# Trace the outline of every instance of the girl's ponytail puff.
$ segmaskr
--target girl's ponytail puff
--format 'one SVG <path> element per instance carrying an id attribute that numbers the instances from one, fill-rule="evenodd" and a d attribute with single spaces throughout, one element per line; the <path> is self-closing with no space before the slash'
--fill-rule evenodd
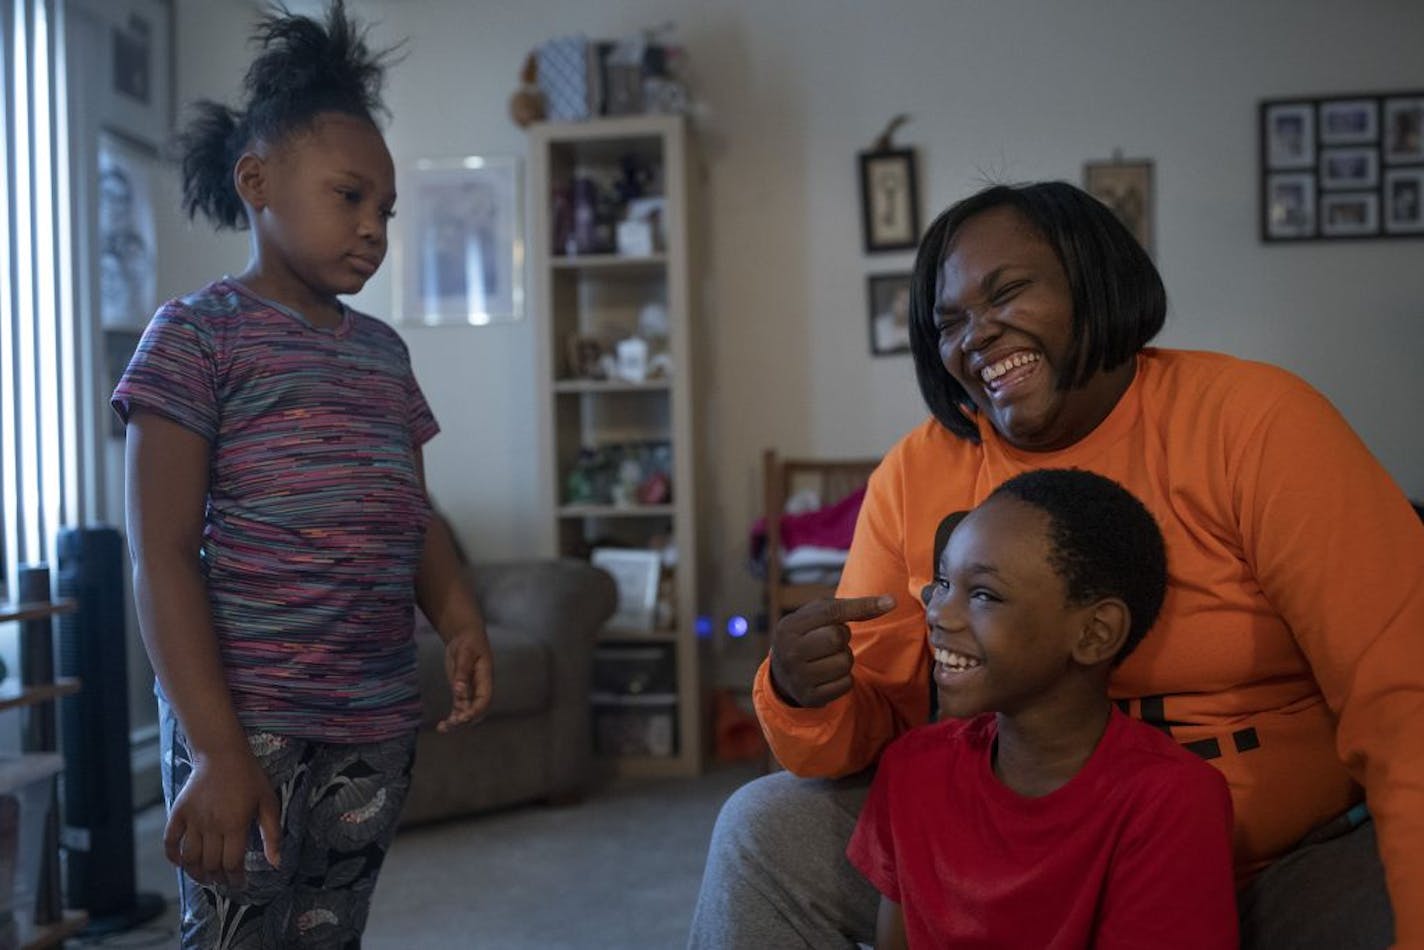
<path id="1" fill-rule="evenodd" d="M 233 181 L 234 165 L 247 140 L 242 117 L 227 106 L 207 99 L 192 105 L 192 117 L 179 137 L 183 191 L 182 206 L 190 219 L 201 213 L 220 229 L 242 230 L 248 225 L 244 207 Z"/>

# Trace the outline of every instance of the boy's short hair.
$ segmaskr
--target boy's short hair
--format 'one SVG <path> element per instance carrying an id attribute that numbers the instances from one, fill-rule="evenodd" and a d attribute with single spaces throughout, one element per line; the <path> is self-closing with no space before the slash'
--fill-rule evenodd
<path id="1" fill-rule="evenodd" d="M 1112 665 L 1118 665 L 1130 654 L 1157 619 L 1165 594 L 1167 577 L 1165 544 L 1156 520 L 1137 497 L 1110 478 L 1079 469 L 1041 469 L 1023 473 L 1002 483 L 989 497 L 1008 495 L 1043 511 L 1049 516 L 1050 565 L 1064 579 L 1070 603 L 1085 604 L 1103 597 L 1117 597 L 1127 605 L 1130 615 L 1129 632 Z"/>

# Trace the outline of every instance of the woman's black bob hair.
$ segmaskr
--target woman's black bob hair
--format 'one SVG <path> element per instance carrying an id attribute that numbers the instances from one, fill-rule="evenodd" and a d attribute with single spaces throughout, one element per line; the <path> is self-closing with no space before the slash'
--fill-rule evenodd
<path id="1" fill-rule="evenodd" d="M 196 102 L 177 142 L 181 158 L 184 209 L 190 218 L 203 213 L 217 228 L 244 229 L 247 225 L 246 212 L 232 179 L 234 164 L 254 142 L 276 142 L 308 128 L 324 113 L 342 113 L 375 123 L 374 114 L 385 112 L 380 91 L 392 50 L 372 51 L 366 43 L 366 28 L 346 15 L 343 0 L 329 0 L 323 21 L 292 13 L 278 3 L 259 20 L 252 38 L 261 50 L 244 77 L 245 102 L 241 111 L 207 99 Z"/>
<path id="2" fill-rule="evenodd" d="M 1105 205 L 1071 184 L 1056 181 L 1014 185 L 994 185 L 956 203 L 937 217 L 920 242 L 911 281 L 910 343 L 918 384 L 928 408 L 937 420 L 962 439 L 980 440 L 971 398 L 945 368 L 940 355 L 935 306 L 940 269 L 958 233 L 968 220 L 994 208 L 1013 208 L 1050 245 L 1063 267 L 1071 290 L 1074 347 L 1069 359 L 1074 372 L 1063 375 L 1063 388 L 1078 388 L 1096 373 L 1115 368 L 1138 353 L 1162 328 L 1166 312 L 1166 292 L 1153 262 L 1135 238 Z"/>

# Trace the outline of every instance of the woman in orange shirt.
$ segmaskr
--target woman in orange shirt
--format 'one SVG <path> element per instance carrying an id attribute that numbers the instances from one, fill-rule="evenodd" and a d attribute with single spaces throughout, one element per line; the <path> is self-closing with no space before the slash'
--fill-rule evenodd
<path id="1" fill-rule="evenodd" d="M 849 947 L 873 933 L 875 893 L 845 861 L 844 851 L 879 753 L 894 736 L 930 718 L 930 671 L 919 592 L 932 577 L 936 534 L 947 519 L 974 507 L 1007 478 L 1032 468 L 1084 468 L 1114 478 L 1144 501 L 1163 527 L 1171 569 L 1167 596 L 1154 638 L 1113 674 L 1111 694 L 1125 712 L 1158 726 L 1222 771 L 1232 792 L 1243 939 L 1248 947 L 1424 947 L 1424 748 L 1415 735 L 1424 714 L 1424 530 L 1400 490 L 1328 402 L 1301 380 L 1282 370 L 1217 354 L 1150 348 L 1165 319 L 1165 292 L 1151 260 L 1109 210 L 1070 184 L 988 188 L 942 213 L 921 241 L 912 284 L 911 343 L 918 381 L 932 416 L 893 447 L 871 479 L 837 600 L 812 603 L 779 623 L 753 693 L 764 730 L 786 771 L 750 783 L 725 804 L 714 834 L 692 932 L 691 947 Z"/>

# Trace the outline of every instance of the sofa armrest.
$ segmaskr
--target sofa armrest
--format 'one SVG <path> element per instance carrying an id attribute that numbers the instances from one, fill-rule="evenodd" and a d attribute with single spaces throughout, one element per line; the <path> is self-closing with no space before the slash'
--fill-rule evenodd
<path id="1" fill-rule="evenodd" d="M 578 797 L 592 772 L 592 736 L 590 704 L 594 644 L 599 630 L 616 609 L 617 589 L 610 575 L 585 561 L 570 558 L 475 564 L 469 574 L 487 625 L 505 627 L 545 644 L 551 656 L 548 765 L 550 798 Z M 499 690 L 499 668 L 495 658 L 495 692 Z"/>
<path id="2" fill-rule="evenodd" d="M 555 648 L 570 639 L 591 643 L 593 635 L 612 614 L 616 605 L 616 589 L 611 577 L 604 571 L 584 561 L 573 559 L 536 559 L 475 564 L 467 572 L 486 623 L 527 630 L 530 635 Z"/>

